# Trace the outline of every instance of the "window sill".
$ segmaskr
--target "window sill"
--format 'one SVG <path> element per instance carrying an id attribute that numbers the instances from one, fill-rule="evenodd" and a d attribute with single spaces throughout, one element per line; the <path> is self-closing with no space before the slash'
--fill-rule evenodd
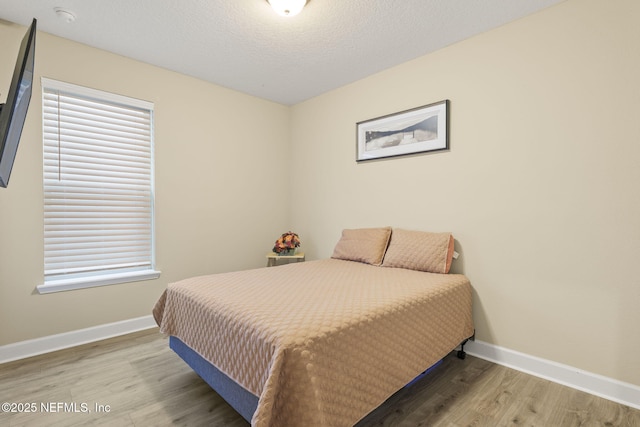
<path id="1" fill-rule="evenodd" d="M 137 281 L 157 279 L 162 272 L 155 270 L 140 271 L 124 273 L 120 273 L 91 277 L 87 277 L 72 279 L 64 279 L 47 281 L 43 284 L 37 286 L 37 291 L 41 294 L 51 293 L 79 289 L 110 285 Z"/>

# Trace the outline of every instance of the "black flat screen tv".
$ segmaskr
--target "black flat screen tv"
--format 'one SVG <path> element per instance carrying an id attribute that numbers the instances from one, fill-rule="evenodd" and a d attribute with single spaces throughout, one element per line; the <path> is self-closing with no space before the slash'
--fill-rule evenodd
<path id="1" fill-rule="evenodd" d="M 0 187 L 7 187 L 15 158 L 26 116 L 31 96 L 33 81 L 36 31 L 36 19 L 34 19 L 21 44 L 14 72 L 5 104 L 0 104 Z"/>

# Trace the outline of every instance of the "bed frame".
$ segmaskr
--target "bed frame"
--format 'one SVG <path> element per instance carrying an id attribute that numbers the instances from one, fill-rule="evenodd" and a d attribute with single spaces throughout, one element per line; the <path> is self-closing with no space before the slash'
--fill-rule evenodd
<path id="1" fill-rule="evenodd" d="M 169 336 L 169 347 L 176 353 L 215 391 L 246 420 L 250 423 L 258 404 L 258 397 L 238 384 L 222 372 L 175 336 Z M 441 364 L 442 360 L 440 360 L 426 370 L 413 380 L 406 385 L 409 386 L 430 373 Z M 465 340 L 460 344 L 460 350 L 457 351 L 457 357 L 464 360 L 467 354 L 464 350 L 464 346 L 469 339 L 474 339 L 475 335 Z"/>

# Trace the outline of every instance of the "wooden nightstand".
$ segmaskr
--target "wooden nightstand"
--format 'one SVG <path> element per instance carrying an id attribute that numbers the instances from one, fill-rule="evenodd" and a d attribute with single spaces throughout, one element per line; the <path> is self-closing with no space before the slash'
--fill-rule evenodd
<path id="1" fill-rule="evenodd" d="M 277 260 L 290 260 L 294 260 L 297 262 L 302 262 L 305 260 L 305 256 L 304 252 L 298 252 L 293 255 L 285 255 L 281 256 L 273 252 L 271 252 L 266 255 L 267 259 L 267 267 L 276 266 L 277 264 Z"/>

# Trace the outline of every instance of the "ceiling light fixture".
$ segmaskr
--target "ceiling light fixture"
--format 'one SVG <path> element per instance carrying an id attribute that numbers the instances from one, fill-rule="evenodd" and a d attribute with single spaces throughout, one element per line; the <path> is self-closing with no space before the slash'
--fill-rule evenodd
<path id="1" fill-rule="evenodd" d="M 290 17 L 294 16 L 301 12 L 308 0 L 266 0 L 271 6 L 278 14 L 283 16 Z"/>
<path id="2" fill-rule="evenodd" d="M 57 6 L 54 10 L 57 16 L 61 19 L 68 23 L 73 23 L 76 19 L 76 17 L 74 13 L 66 9 L 58 7 Z"/>

